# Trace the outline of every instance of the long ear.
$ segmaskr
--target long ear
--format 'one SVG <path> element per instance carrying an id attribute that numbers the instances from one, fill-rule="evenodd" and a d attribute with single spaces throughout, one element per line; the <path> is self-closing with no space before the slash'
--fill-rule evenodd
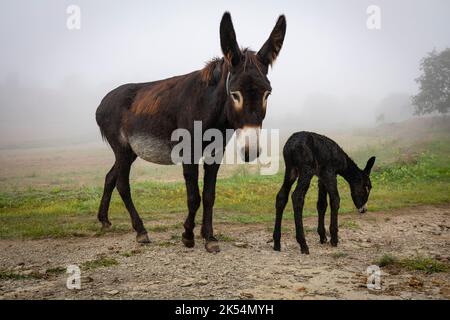
<path id="1" fill-rule="evenodd" d="M 276 24 L 268 39 L 264 44 L 260 50 L 259 49 L 258 55 L 262 62 L 266 65 L 272 65 L 276 59 L 281 49 L 285 37 L 286 29 L 286 19 L 284 15 L 281 15 L 278 19 Z"/>
<path id="2" fill-rule="evenodd" d="M 225 12 L 222 18 L 220 26 L 220 35 L 221 45 L 222 51 L 227 62 L 231 64 L 232 66 L 236 66 L 240 62 L 241 56 L 241 52 L 237 43 L 236 36 L 231 18 L 230 12 Z"/>
<path id="3" fill-rule="evenodd" d="M 374 156 L 370 158 L 367 162 L 366 166 L 363 171 L 368 175 L 369 175 L 376 159 L 376 157 Z"/>

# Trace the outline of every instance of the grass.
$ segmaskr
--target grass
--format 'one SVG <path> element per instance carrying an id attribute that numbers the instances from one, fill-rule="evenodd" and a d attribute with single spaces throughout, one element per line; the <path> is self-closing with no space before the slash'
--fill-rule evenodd
<path id="1" fill-rule="evenodd" d="M 96 215 L 103 188 L 99 185 L 90 187 L 30 186 L 24 190 L 12 191 L 0 191 L 0 238 L 19 239 L 53 238 L 73 236 L 85 236 L 100 235 Z M 362 149 L 351 154 L 361 166 L 370 154 L 380 155 L 371 176 L 373 187 L 369 201 L 369 210 L 387 210 L 416 205 L 450 203 L 450 139 L 441 139 L 424 145 L 405 156 L 394 147 L 383 145 Z M 214 220 L 218 223 L 233 223 L 246 224 L 259 223 L 273 225 L 275 196 L 283 181 L 283 170 L 272 176 L 264 176 L 258 175 L 243 167 L 230 176 L 218 180 Z M 186 216 L 186 194 L 184 182 L 180 181 L 168 182 L 146 181 L 132 182 L 132 190 L 134 201 L 149 232 L 165 232 L 180 228 Z M 118 194 L 114 191 L 110 208 L 110 219 L 113 224 L 112 233 L 131 232 L 130 218 Z M 341 202 L 340 214 L 355 212 L 348 185 L 340 176 L 338 179 Z M 317 178 L 314 178 L 305 201 L 304 216 L 316 215 L 317 187 Z M 284 216 L 284 220 L 293 220 L 292 205 L 288 204 Z M 343 221 L 343 227 L 357 229 L 358 225 L 352 221 Z M 197 225 L 201 225 L 201 208 L 197 216 Z"/>
<path id="2" fill-rule="evenodd" d="M 334 252 L 331 254 L 332 258 L 336 259 L 343 258 L 348 256 L 348 254 L 344 252 L 341 252 L 337 251 L 339 252 Z"/>
<path id="3" fill-rule="evenodd" d="M 358 224 L 355 221 L 351 220 L 344 220 L 338 225 L 342 228 L 350 229 L 355 230 L 360 228 Z"/>
<path id="4" fill-rule="evenodd" d="M 11 271 L 3 270 L 4 271 L 0 271 L 0 281 L 5 280 L 18 280 L 37 279 L 41 279 L 45 276 L 44 275 L 37 273 L 23 274 Z"/>
<path id="5" fill-rule="evenodd" d="M 379 260 L 375 262 L 378 266 L 383 267 L 392 267 L 403 268 L 409 270 L 416 271 L 420 271 L 429 274 L 443 272 L 448 272 L 450 267 L 448 264 L 444 263 L 432 258 L 428 257 L 418 256 L 411 258 L 399 258 L 395 256 L 388 254 L 384 254 Z"/>
<path id="6" fill-rule="evenodd" d="M 234 242 L 238 241 L 237 239 L 229 235 L 225 235 L 225 234 L 220 233 L 215 235 L 217 239 L 218 240 L 222 242 Z"/>
<path id="7" fill-rule="evenodd" d="M 57 275 L 66 273 L 66 268 L 62 267 L 56 267 L 48 269 L 46 271 L 47 276 L 48 275 Z"/>
<path id="8" fill-rule="evenodd" d="M 82 269 L 87 270 L 91 270 L 99 268 L 108 267 L 113 266 L 118 264 L 117 260 L 113 258 L 110 258 L 102 257 L 97 259 L 89 261 L 88 261 L 82 264 Z"/>

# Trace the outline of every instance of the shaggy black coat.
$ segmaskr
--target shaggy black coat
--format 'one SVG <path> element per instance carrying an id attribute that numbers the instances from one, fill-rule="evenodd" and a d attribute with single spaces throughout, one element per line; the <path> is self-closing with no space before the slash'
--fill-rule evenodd
<path id="1" fill-rule="evenodd" d="M 375 157 L 371 157 L 362 171 L 355 163 L 342 149 L 337 143 L 325 136 L 310 132 L 297 132 L 290 137 L 284 146 L 283 153 L 286 168 L 284 181 L 276 199 L 276 219 L 273 237 L 275 250 L 280 251 L 281 225 L 282 217 L 292 185 L 298 179 L 297 186 L 292 194 L 292 198 L 295 220 L 297 241 L 300 245 L 302 253 L 308 254 L 309 250 L 304 235 L 302 216 L 305 196 L 313 176 L 317 175 L 319 179 L 317 208 L 318 214 L 318 231 L 321 243 L 327 242 L 324 224 L 325 213 L 328 205 L 327 200 L 327 193 L 330 199 L 331 215 L 330 228 L 331 244 L 336 247 L 338 243 L 338 213 L 340 201 L 337 185 L 337 174 L 341 175 L 350 185 L 352 199 L 359 212 L 363 213 L 367 211 L 367 201 L 372 187 L 369 175 L 375 161 Z"/>

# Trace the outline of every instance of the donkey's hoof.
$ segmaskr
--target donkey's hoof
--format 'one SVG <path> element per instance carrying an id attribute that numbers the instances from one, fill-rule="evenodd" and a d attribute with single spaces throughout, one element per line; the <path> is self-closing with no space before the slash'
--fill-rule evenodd
<path id="1" fill-rule="evenodd" d="M 218 242 L 219 241 L 206 241 L 205 246 L 207 252 L 212 253 L 216 253 L 220 252 L 220 248 Z"/>
<path id="2" fill-rule="evenodd" d="M 302 254 L 306 254 L 309 255 L 309 248 L 307 247 L 301 247 L 301 252 Z"/>
<path id="3" fill-rule="evenodd" d="M 193 248 L 195 245 L 195 240 L 193 236 L 191 239 L 185 236 L 185 233 L 183 233 L 182 236 L 182 241 L 184 245 L 188 248 Z"/>
<path id="4" fill-rule="evenodd" d="M 142 233 L 144 234 L 138 234 L 136 237 L 136 241 L 141 244 L 146 244 L 150 243 L 150 240 L 147 233 Z"/>
<path id="5" fill-rule="evenodd" d="M 109 221 L 104 221 L 106 222 L 101 222 L 102 224 L 101 231 L 106 231 L 110 229 L 112 225 Z"/>
<path id="6" fill-rule="evenodd" d="M 322 244 L 326 244 L 328 240 L 326 236 L 322 238 L 321 237 L 320 242 Z"/>
<path id="7" fill-rule="evenodd" d="M 275 250 L 273 251 L 281 251 L 281 244 L 279 243 L 274 243 L 273 249 Z"/>

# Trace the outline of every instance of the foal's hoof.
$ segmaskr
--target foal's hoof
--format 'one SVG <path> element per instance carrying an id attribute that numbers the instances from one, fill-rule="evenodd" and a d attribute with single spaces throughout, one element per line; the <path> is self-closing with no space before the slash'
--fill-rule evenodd
<path id="1" fill-rule="evenodd" d="M 276 251 L 281 251 L 281 247 L 280 243 L 274 243 L 273 249 Z"/>
<path id="2" fill-rule="evenodd" d="M 184 245 L 188 248 L 193 248 L 195 245 L 195 241 L 194 237 L 190 238 L 185 236 L 185 233 L 183 233 L 182 236 L 182 241 Z"/>
<path id="3" fill-rule="evenodd" d="M 301 247 L 301 252 L 302 254 L 306 254 L 309 255 L 309 248 L 307 247 Z"/>
<path id="4" fill-rule="evenodd" d="M 337 247 L 338 243 L 338 240 L 336 239 L 332 239 L 331 238 L 330 243 L 333 247 Z"/>
<path id="5" fill-rule="evenodd" d="M 106 231 L 110 229 L 112 225 L 109 221 L 104 221 L 106 222 L 101 222 L 102 224 L 101 231 Z"/>
<path id="6" fill-rule="evenodd" d="M 206 241 L 205 245 L 205 249 L 210 253 L 216 253 L 220 252 L 220 248 L 218 242 L 219 241 Z"/>
<path id="7" fill-rule="evenodd" d="M 150 243 L 150 240 L 147 233 L 142 233 L 144 234 L 138 234 L 136 237 L 136 241 L 141 244 L 146 244 Z"/>
<path id="8" fill-rule="evenodd" d="M 322 238 L 321 237 L 320 242 L 322 244 L 326 244 L 328 240 L 326 236 Z"/>

